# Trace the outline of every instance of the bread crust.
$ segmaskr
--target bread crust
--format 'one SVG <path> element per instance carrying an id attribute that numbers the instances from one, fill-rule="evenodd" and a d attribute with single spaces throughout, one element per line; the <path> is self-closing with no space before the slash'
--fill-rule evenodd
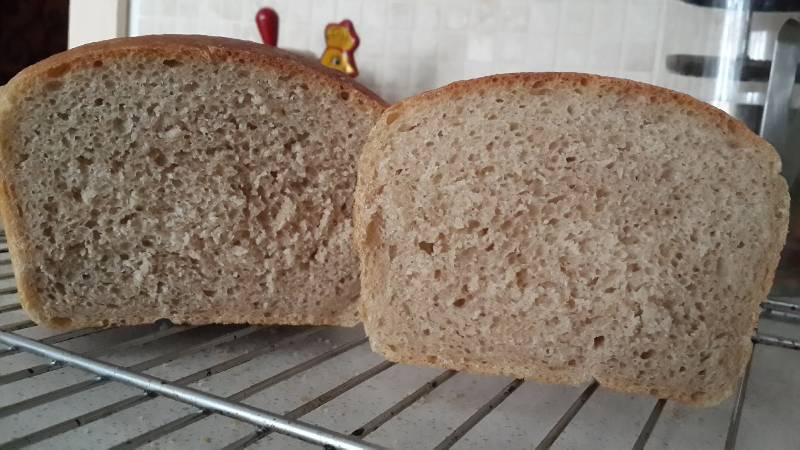
<path id="1" fill-rule="evenodd" d="M 41 300 L 35 287 L 31 271 L 36 270 L 28 265 L 27 238 L 24 232 L 26 228 L 25 221 L 17 196 L 5 175 L 5 170 L 0 168 L 0 215 L 3 221 L 4 230 L 17 286 L 19 300 L 22 306 L 35 322 L 57 329 L 68 329 L 59 323 L 49 320 L 41 314 L 42 309 Z M 10 113 L 12 107 L 5 94 L 9 89 L 9 85 L 0 87 L 0 167 L 4 166 L 9 158 L 8 133 L 4 128 L 5 122 L 2 117 Z"/>
<path id="2" fill-rule="evenodd" d="M 513 73 L 461 81 L 409 98 L 386 109 L 368 137 L 359 162 L 359 176 L 355 194 L 354 215 L 354 236 L 362 267 L 362 293 L 361 314 L 373 349 L 392 361 L 532 379 L 544 382 L 577 385 L 596 377 L 602 385 L 628 393 L 653 395 L 699 406 L 714 406 L 732 394 L 751 354 L 752 346 L 749 336 L 743 337 L 737 355 L 731 355 L 738 369 L 725 389 L 698 397 L 635 383 L 629 377 L 601 376 L 573 371 L 552 372 L 536 371 L 494 360 L 482 365 L 474 361 L 454 360 L 441 356 L 432 363 L 422 355 L 405 352 L 401 346 L 389 347 L 372 336 L 380 325 L 372 322 L 371 308 L 390 308 L 383 297 L 384 286 L 388 281 L 388 259 L 374 248 L 380 235 L 382 212 L 374 206 L 382 191 L 376 180 L 380 165 L 393 150 L 388 143 L 393 132 L 388 125 L 404 117 L 410 117 L 427 106 L 445 103 L 469 94 L 489 95 L 515 89 L 519 91 L 542 89 L 565 90 L 581 89 L 598 93 L 610 92 L 620 97 L 621 108 L 628 101 L 640 100 L 654 105 L 673 105 L 683 109 L 697 121 L 716 127 L 733 140 L 745 143 L 762 159 L 768 162 L 773 174 L 768 187 L 771 212 L 769 242 L 766 259 L 770 262 L 762 269 L 756 291 L 750 294 L 750 304 L 745 307 L 754 331 L 758 321 L 759 304 L 768 294 L 787 232 L 789 199 L 786 182 L 780 175 L 780 158 L 770 144 L 753 133 L 742 123 L 716 108 L 687 95 L 662 88 L 628 80 L 578 73 Z"/>
<path id="3" fill-rule="evenodd" d="M 367 114 L 376 115 L 388 105 L 377 95 L 340 72 L 325 67 L 317 62 L 290 52 L 253 42 L 227 38 L 199 35 L 152 35 L 147 36 L 113 39 L 84 45 L 52 56 L 21 71 L 4 86 L 0 88 L 0 207 L 22 306 L 36 322 L 54 329 L 68 330 L 81 326 L 108 326 L 110 322 L 97 319 L 71 320 L 47 317 L 43 314 L 42 305 L 32 274 L 37 270 L 29 253 L 30 242 L 26 234 L 25 212 L 21 208 L 17 195 L 7 176 L 11 168 L 7 166 L 13 158 L 10 142 L 10 124 L 15 107 L 31 88 L 76 71 L 91 68 L 93 64 L 133 55 L 149 58 L 178 58 L 207 62 L 237 60 L 247 66 L 277 69 L 289 77 L 298 77 L 310 86 L 325 86 L 341 90 L 352 97 L 351 105 Z M 320 324 L 356 325 L 357 320 L 331 316 L 321 320 Z M 285 317 L 281 324 L 308 324 L 302 317 Z M 242 318 L 230 317 L 222 312 L 219 317 L 222 322 L 241 322 Z"/>
<path id="4" fill-rule="evenodd" d="M 118 38 L 86 44 L 49 57 L 19 72 L 6 86 L 8 96 L 23 92 L 26 85 L 48 78 L 58 77 L 72 70 L 90 67 L 95 61 L 135 54 L 159 57 L 175 57 L 180 56 L 209 61 L 242 58 L 242 63 L 285 70 L 288 75 L 305 77 L 309 81 L 335 86 L 343 89 L 355 91 L 363 97 L 359 103 L 365 108 L 378 108 L 383 109 L 389 105 L 376 94 L 343 73 L 327 68 L 316 61 L 288 51 L 254 42 L 223 37 L 200 35 L 150 35 L 146 36 Z"/>

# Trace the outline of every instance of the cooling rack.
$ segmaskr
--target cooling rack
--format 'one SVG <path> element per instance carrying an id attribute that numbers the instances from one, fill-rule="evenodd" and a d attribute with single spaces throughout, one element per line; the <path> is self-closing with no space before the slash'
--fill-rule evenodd
<path id="1" fill-rule="evenodd" d="M 714 409 L 695 409 L 659 399 L 608 392 L 594 381 L 578 388 L 544 385 L 531 382 L 393 364 L 370 352 L 362 329 L 329 327 L 177 326 L 164 321 L 147 326 L 106 329 L 88 329 L 59 333 L 37 326 L 26 317 L 18 302 L 5 237 L 0 234 L 0 449 L 31 448 L 224 448 L 331 448 L 354 449 L 395 448 L 580 448 L 777 449 L 798 447 L 800 420 L 795 408 L 800 402 L 800 351 L 800 309 L 796 298 L 773 298 L 765 301 L 752 358 L 735 396 Z"/>

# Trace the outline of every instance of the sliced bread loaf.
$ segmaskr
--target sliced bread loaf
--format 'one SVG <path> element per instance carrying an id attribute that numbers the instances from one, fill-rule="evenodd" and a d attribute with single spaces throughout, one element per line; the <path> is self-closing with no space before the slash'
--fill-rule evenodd
<path id="1" fill-rule="evenodd" d="M 84 46 L 50 58 L 21 72 L 0 92 L 0 204 L 23 305 L 35 320 L 56 328 L 147 323 L 163 317 L 181 323 L 353 324 L 357 322 L 358 264 L 351 242 L 351 212 L 356 160 L 367 133 L 385 106 L 384 102 L 343 75 L 283 51 L 255 43 L 202 36 L 153 36 L 115 40 Z"/>
<path id="2" fill-rule="evenodd" d="M 610 388 L 702 405 L 716 404 L 731 393 L 752 349 L 751 339 L 762 299 L 767 295 L 787 229 L 788 195 L 778 156 L 771 146 L 723 112 L 687 96 L 641 83 L 588 75 L 551 73 L 503 75 L 461 82 L 402 101 L 386 110 L 369 136 L 360 160 L 354 227 L 362 265 L 362 317 L 374 349 L 391 360 L 576 385 L 594 378 Z"/>

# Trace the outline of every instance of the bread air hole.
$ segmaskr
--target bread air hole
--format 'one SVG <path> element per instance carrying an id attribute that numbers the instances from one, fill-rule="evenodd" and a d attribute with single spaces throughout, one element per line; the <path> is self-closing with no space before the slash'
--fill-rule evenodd
<path id="1" fill-rule="evenodd" d="M 433 243 L 425 242 L 419 242 L 418 245 L 420 249 L 429 255 L 432 255 L 433 251 L 434 244 Z"/>
<path id="2" fill-rule="evenodd" d="M 193 81 L 183 86 L 181 89 L 182 92 L 187 93 L 195 91 L 199 86 L 199 84 L 195 81 Z"/>
<path id="3" fill-rule="evenodd" d="M 377 245 L 379 241 L 381 236 L 383 220 L 381 215 L 376 213 L 372 217 L 366 228 L 365 245 L 368 247 L 373 247 Z"/>
<path id="4" fill-rule="evenodd" d="M 405 124 L 398 127 L 397 130 L 399 132 L 408 132 L 413 130 L 419 126 L 419 122 L 415 124 Z"/>
<path id="5" fill-rule="evenodd" d="M 528 283 L 528 275 L 526 269 L 522 269 L 516 273 L 515 278 L 516 286 L 520 289 L 524 289 L 527 287 Z"/>
<path id="6" fill-rule="evenodd" d="M 464 306 L 466 302 L 466 299 L 464 298 L 459 298 L 455 300 L 452 305 L 455 307 L 460 308 Z"/>
<path id="7" fill-rule="evenodd" d="M 166 157 L 160 149 L 156 148 L 151 148 L 148 152 L 148 156 L 152 159 L 155 164 L 160 167 L 165 165 L 167 161 Z"/>
<path id="8" fill-rule="evenodd" d="M 46 90 L 53 91 L 60 89 L 63 85 L 63 81 L 48 81 L 44 86 Z"/>
<path id="9" fill-rule="evenodd" d="M 596 349 L 603 347 L 605 339 L 603 335 L 594 337 L 593 344 L 593 348 Z"/>

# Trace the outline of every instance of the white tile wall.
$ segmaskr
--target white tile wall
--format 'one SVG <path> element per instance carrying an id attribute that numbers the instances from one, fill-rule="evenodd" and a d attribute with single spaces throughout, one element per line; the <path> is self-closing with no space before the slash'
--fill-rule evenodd
<path id="1" fill-rule="evenodd" d="M 672 53 L 717 54 L 724 16 L 720 10 L 700 8 L 675 0 L 245 0 L 131 0 L 130 31 L 132 35 L 160 33 L 203 33 L 260 41 L 253 18 L 260 7 L 270 6 L 280 15 L 279 46 L 321 53 L 324 48 L 323 30 L 326 24 L 347 18 L 353 21 L 362 41 L 356 55 L 361 81 L 391 102 L 456 80 L 503 72 L 526 71 L 579 71 L 616 76 L 664 85 L 709 100 L 714 87 L 706 80 L 676 76 L 665 72 L 665 56 Z M 751 51 L 761 56 L 770 54 L 774 33 L 786 15 L 770 14 L 754 18 Z"/>

